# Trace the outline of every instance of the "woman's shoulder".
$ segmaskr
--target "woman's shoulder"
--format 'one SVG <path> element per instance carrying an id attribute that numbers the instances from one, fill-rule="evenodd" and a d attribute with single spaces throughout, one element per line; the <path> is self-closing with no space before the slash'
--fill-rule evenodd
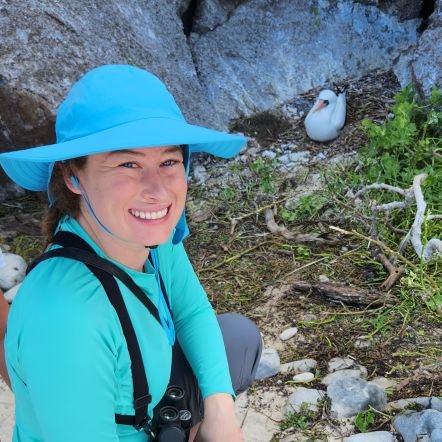
<path id="1" fill-rule="evenodd" d="M 46 311 L 56 310 L 63 315 L 73 315 L 84 310 L 93 312 L 91 306 L 105 304 L 107 297 L 100 282 L 83 263 L 68 258 L 58 257 L 39 262 L 25 278 L 13 302 L 15 308 L 23 308 L 27 311 L 39 311 L 42 315 Z"/>

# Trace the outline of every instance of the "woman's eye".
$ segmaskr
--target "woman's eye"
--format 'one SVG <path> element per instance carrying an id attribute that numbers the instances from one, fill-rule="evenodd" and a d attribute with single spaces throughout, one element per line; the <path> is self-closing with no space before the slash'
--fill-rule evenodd
<path id="1" fill-rule="evenodd" d="M 131 168 L 136 168 L 137 166 L 138 165 L 134 162 L 127 162 L 120 164 L 120 167 Z"/>
<path id="2" fill-rule="evenodd" d="M 162 163 L 162 166 L 169 167 L 171 167 L 177 164 L 183 163 L 181 162 L 183 161 L 179 161 L 174 159 L 169 159 L 171 160 L 167 160 Z"/>

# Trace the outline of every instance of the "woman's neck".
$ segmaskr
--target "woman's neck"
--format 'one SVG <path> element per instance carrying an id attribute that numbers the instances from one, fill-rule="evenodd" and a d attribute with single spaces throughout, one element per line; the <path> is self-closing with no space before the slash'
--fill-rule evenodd
<path id="1" fill-rule="evenodd" d="M 95 222 L 82 215 L 81 215 L 76 219 L 79 223 L 103 252 L 108 257 L 134 270 L 142 272 L 144 271 L 144 265 L 150 253 L 150 249 L 142 245 L 130 243 L 119 238 L 111 233 L 107 232 Z"/>

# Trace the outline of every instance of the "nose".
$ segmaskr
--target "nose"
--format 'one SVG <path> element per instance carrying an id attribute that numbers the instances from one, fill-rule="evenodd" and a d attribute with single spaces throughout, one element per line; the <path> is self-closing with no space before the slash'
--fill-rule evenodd
<path id="1" fill-rule="evenodd" d="M 166 196 L 167 194 L 164 178 L 158 173 L 152 170 L 145 170 L 141 175 L 141 181 L 142 197 L 147 200 L 151 199 L 156 200 L 160 200 Z"/>

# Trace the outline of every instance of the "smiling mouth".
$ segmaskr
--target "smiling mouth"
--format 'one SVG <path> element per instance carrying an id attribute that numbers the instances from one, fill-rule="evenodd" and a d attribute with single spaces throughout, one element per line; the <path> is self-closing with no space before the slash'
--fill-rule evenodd
<path id="1" fill-rule="evenodd" d="M 130 209 L 129 210 L 130 213 L 137 218 L 149 220 L 154 220 L 164 218 L 167 214 L 169 209 L 168 208 L 164 208 L 163 210 L 151 212 L 141 211 Z"/>

